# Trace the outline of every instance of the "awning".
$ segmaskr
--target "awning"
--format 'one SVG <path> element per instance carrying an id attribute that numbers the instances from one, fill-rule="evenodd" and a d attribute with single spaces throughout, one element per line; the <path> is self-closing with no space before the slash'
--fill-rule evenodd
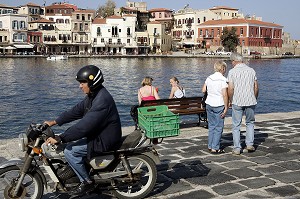
<path id="1" fill-rule="evenodd" d="M 193 42 L 183 42 L 183 45 L 199 45 L 201 43 Z"/>
<path id="2" fill-rule="evenodd" d="M 29 48 L 33 48 L 35 46 L 31 44 L 24 44 L 20 45 L 22 44 L 18 45 L 20 44 L 16 44 L 13 46 L 19 49 Z"/>
<path id="3" fill-rule="evenodd" d="M 105 44 L 96 44 L 91 47 L 105 47 Z"/>
<path id="4" fill-rule="evenodd" d="M 10 50 L 17 49 L 15 47 L 9 46 L 7 47 L 6 47 L 3 49 Z"/>

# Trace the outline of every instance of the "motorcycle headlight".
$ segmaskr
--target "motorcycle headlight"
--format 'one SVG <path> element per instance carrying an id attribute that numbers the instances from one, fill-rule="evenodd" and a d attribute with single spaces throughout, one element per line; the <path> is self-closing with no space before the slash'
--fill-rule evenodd
<path id="1" fill-rule="evenodd" d="M 19 146 L 20 150 L 24 152 L 25 151 L 27 150 L 28 140 L 27 135 L 24 133 L 20 134 L 19 135 Z"/>

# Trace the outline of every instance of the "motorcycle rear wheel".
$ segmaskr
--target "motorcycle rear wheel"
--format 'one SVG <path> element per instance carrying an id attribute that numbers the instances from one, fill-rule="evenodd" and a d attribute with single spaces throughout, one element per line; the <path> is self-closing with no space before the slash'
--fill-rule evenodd
<path id="1" fill-rule="evenodd" d="M 117 183 L 114 188 L 115 188 L 112 192 L 117 198 L 122 199 L 140 199 L 146 197 L 153 189 L 155 185 L 157 178 L 157 170 L 156 165 L 152 159 L 145 155 L 136 155 L 138 156 L 127 157 L 128 161 L 131 167 L 132 171 L 135 176 L 138 175 L 140 179 L 139 180 L 135 180 L 131 182 Z M 121 162 L 116 169 L 116 170 L 121 171 L 125 171 L 124 167 Z"/>
<path id="2" fill-rule="evenodd" d="M 3 169 L 0 169 L 0 194 L 3 193 L 4 198 L 7 199 L 41 199 L 43 195 L 44 188 L 43 185 L 41 178 L 37 173 L 30 174 L 30 173 L 26 174 L 26 175 L 18 192 L 17 196 L 13 197 L 12 194 L 15 188 L 16 187 L 14 187 L 16 183 L 12 183 L 14 178 L 15 179 L 19 176 L 20 172 L 20 168 L 16 166 L 10 166 Z"/>

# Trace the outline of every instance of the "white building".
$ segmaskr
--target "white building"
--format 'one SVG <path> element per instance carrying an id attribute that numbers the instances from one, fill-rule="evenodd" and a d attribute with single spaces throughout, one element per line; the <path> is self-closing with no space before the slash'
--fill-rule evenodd
<path id="1" fill-rule="evenodd" d="M 147 26 L 147 30 L 149 34 L 149 43 L 151 50 L 151 52 L 156 53 L 160 53 L 170 51 L 172 46 L 172 39 L 171 35 L 167 34 L 166 35 L 166 30 L 168 30 L 167 24 L 156 21 L 152 21 L 154 22 L 149 22 Z"/>
<path id="2" fill-rule="evenodd" d="M 136 21 L 136 17 L 131 15 L 124 15 L 123 17 L 117 16 L 110 16 L 105 19 L 99 18 L 95 18 L 92 24 L 92 29 L 91 33 L 92 41 L 92 52 L 96 54 L 101 54 L 105 53 L 112 54 L 135 54 L 137 47 L 135 36 L 136 38 L 135 31 Z"/>
<path id="3" fill-rule="evenodd" d="M 191 47 L 198 46 L 197 40 L 198 34 L 197 30 L 197 26 L 202 23 L 209 20 L 215 20 L 220 19 L 220 16 L 210 10 L 196 10 L 186 7 L 184 9 L 178 10 L 178 11 L 174 13 L 174 27 L 172 31 L 172 36 L 176 46 L 177 45 L 183 47 Z"/>
<path id="4" fill-rule="evenodd" d="M 7 34 L 7 38 L 2 38 L 3 40 L 7 42 L 7 46 L 5 48 L 10 50 L 11 51 L 9 53 L 13 52 L 11 50 L 18 51 L 23 51 L 28 48 L 32 50 L 33 46 L 27 43 L 28 18 L 27 15 L 22 15 L 10 13 L 8 14 L 4 14 L 0 15 L 0 23 L 2 28 L 0 29 L 4 30 Z"/>

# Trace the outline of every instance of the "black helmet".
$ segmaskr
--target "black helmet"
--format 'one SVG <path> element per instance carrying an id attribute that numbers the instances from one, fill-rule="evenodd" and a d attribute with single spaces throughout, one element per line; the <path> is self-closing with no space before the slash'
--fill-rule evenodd
<path id="1" fill-rule="evenodd" d="M 80 82 L 82 81 L 87 82 L 90 89 L 92 90 L 96 88 L 101 85 L 104 81 L 103 75 L 101 71 L 97 66 L 92 65 L 88 65 L 83 67 L 78 71 L 78 72 L 76 76 L 76 80 Z"/>

